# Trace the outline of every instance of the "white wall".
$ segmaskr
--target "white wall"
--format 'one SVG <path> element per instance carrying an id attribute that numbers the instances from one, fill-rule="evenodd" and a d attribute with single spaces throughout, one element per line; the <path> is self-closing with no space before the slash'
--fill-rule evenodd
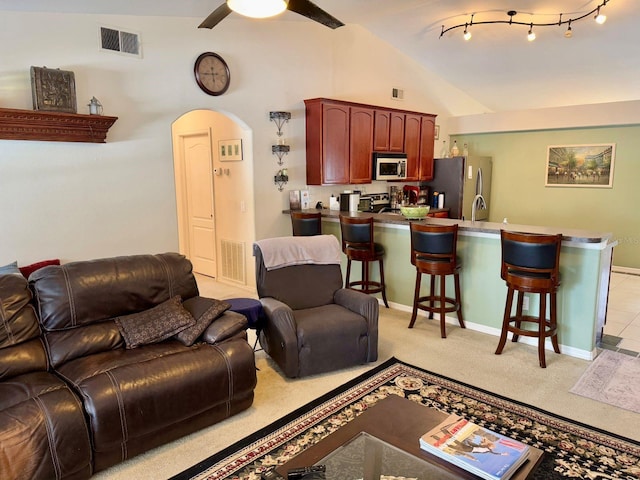
<path id="1" fill-rule="evenodd" d="M 467 102 L 469 114 L 483 109 L 460 93 L 448 96 L 433 88 L 433 84 L 452 90 L 416 64 L 359 27 L 350 25 L 334 31 L 311 21 L 253 21 L 229 17 L 213 30 L 196 29 L 199 19 L 155 17 L 17 13 L 3 12 L 0 18 L 0 107 L 31 109 L 30 65 L 75 71 L 79 113 L 86 113 L 88 100 L 94 95 L 104 104 L 104 114 L 119 117 L 104 145 L 0 140 L 0 223 L 4 230 L 0 240 L 0 265 L 17 259 L 20 265 L 54 256 L 66 261 L 125 254 L 178 250 L 178 242 L 170 124 L 186 112 L 199 109 L 218 110 L 237 117 L 253 133 L 253 186 L 247 181 L 246 188 L 254 190 L 256 238 L 290 234 L 290 224 L 280 210 L 288 207 L 288 190 L 305 187 L 304 98 L 323 96 L 383 104 L 444 115 Z M 211 98 L 200 91 L 193 78 L 193 62 L 203 51 L 214 51 L 226 58 L 231 70 L 231 87 L 225 95 Z M 293 150 L 284 157 L 291 181 L 284 192 L 278 192 L 272 178 L 279 168 L 269 146 L 276 140 L 276 128 L 267 115 L 273 109 L 293 112 L 284 132 Z M 141 34 L 143 59 L 99 51 L 97 33 L 101 24 Z M 400 106 L 388 98 L 392 86 L 404 87 L 408 98 Z"/>

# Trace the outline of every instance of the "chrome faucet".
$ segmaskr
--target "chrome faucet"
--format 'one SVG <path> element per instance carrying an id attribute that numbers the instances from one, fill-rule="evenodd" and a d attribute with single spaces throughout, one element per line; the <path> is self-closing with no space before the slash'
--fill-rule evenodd
<path id="1" fill-rule="evenodd" d="M 487 208 L 485 199 L 484 198 L 481 194 L 479 194 L 474 197 L 474 199 L 472 203 L 472 216 L 471 220 L 473 223 L 476 219 L 476 211 L 479 209 L 485 209 Z"/>

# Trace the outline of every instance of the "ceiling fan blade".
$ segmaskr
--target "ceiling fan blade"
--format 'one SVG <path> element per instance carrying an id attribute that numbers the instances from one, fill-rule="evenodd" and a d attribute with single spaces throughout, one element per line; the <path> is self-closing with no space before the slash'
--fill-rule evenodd
<path id="1" fill-rule="evenodd" d="M 330 28 L 335 29 L 345 25 L 343 23 L 325 11 L 320 8 L 309 0 L 289 0 L 287 9 L 291 11 L 299 14 L 324 25 Z"/>
<path id="2" fill-rule="evenodd" d="M 232 11 L 229 7 L 226 2 L 219 7 L 210 14 L 197 28 L 207 28 L 211 29 L 229 15 Z"/>

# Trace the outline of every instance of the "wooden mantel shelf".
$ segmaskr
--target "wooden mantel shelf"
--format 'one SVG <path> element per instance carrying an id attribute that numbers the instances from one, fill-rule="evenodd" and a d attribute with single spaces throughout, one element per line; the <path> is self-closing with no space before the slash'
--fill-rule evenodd
<path id="1" fill-rule="evenodd" d="M 118 117 L 114 117 L 98 115 L 89 115 L 68 113 L 0 108 L 0 139 L 75 142 L 105 143 L 108 130 L 114 124 Z"/>

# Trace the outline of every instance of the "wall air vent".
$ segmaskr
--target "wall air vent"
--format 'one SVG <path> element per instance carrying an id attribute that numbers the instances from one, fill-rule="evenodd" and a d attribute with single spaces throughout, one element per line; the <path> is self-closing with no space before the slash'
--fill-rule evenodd
<path id="1" fill-rule="evenodd" d="M 404 100 L 404 90 L 400 88 L 396 87 L 392 87 L 392 93 L 391 98 L 395 100 Z"/>
<path id="2" fill-rule="evenodd" d="M 246 269 L 245 264 L 245 243 L 226 239 L 221 239 L 221 268 L 219 272 L 222 278 L 244 285 L 246 284 L 246 277 L 245 273 Z"/>
<path id="3" fill-rule="evenodd" d="M 101 26 L 99 30 L 100 42 L 100 48 L 105 51 L 116 52 L 141 57 L 141 52 L 140 39 L 138 34 L 129 32 L 121 31 L 117 29 Z"/>

